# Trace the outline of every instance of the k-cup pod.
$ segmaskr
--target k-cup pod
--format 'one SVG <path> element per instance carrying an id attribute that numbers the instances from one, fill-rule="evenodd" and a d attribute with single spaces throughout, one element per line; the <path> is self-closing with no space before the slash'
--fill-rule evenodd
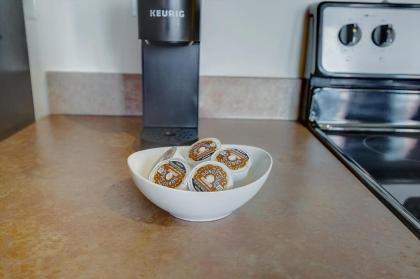
<path id="1" fill-rule="evenodd" d="M 172 146 L 161 155 L 154 165 L 155 167 L 159 162 L 171 159 L 179 159 L 183 160 L 184 159 L 184 155 L 183 157 L 179 148 L 175 146 Z"/>
<path id="2" fill-rule="evenodd" d="M 205 138 L 198 141 L 192 145 L 187 149 L 187 152 L 186 156 L 189 163 L 194 166 L 202 162 L 209 161 L 211 160 L 211 156 L 221 147 L 221 144 L 219 140 L 215 138 Z"/>
<path id="3" fill-rule="evenodd" d="M 170 188 L 175 189 L 184 190 L 188 189 L 187 183 L 190 172 L 190 168 L 188 164 L 182 159 L 172 158 L 173 159 L 164 160 L 160 162 L 154 167 L 149 176 L 149 180 L 156 184 Z"/>
<path id="4" fill-rule="evenodd" d="M 180 159 L 181 161 L 185 159 L 184 158 L 181 153 L 178 147 L 172 146 L 174 147 L 171 147 L 160 156 L 155 162 L 152 169 L 154 169 L 160 162 L 171 159 Z"/>
<path id="5" fill-rule="evenodd" d="M 157 159 L 153 165 L 153 169 L 154 169 L 156 165 L 162 161 L 167 160 L 173 158 L 175 154 L 177 151 L 177 147 L 171 147 L 166 151 Z"/>
<path id="6" fill-rule="evenodd" d="M 176 148 L 176 152 L 173 154 L 172 158 L 180 159 L 181 160 L 185 162 L 186 163 L 188 163 L 187 160 L 186 161 L 182 153 L 182 149 L 179 147 L 174 147 Z"/>
<path id="7" fill-rule="evenodd" d="M 233 179 L 232 174 L 228 168 L 224 165 L 217 162 L 209 161 L 198 164 L 191 172 L 188 179 L 188 187 L 190 191 L 201 192 L 212 192 L 223 191 L 229 189 L 233 186 Z"/>
<path id="8" fill-rule="evenodd" d="M 225 165 L 229 168 L 233 175 L 234 181 L 239 181 L 245 178 L 248 174 L 250 168 L 252 164 L 251 158 L 247 152 L 242 149 L 235 147 L 226 147 L 228 148 L 223 148 L 215 152 L 212 156 L 212 161 L 216 161 Z"/>

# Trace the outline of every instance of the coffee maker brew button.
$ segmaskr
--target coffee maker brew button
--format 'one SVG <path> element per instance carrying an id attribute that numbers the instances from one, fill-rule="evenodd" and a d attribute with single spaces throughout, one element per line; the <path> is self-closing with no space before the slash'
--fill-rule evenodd
<path id="1" fill-rule="evenodd" d="M 360 40 L 362 36 L 362 34 L 361 30 L 357 24 L 353 23 L 345 25 L 340 29 L 338 36 L 341 43 L 346 46 L 353 46 L 357 44 Z"/>

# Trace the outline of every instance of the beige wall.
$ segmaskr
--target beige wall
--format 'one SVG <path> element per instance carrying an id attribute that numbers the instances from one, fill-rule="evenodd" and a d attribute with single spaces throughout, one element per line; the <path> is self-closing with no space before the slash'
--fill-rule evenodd
<path id="1" fill-rule="evenodd" d="M 26 24 L 32 75 L 35 107 L 37 118 L 41 117 L 49 113 L 45 72 L 50 71 L 125 73 L 140 73 L 140 43 L 137 38 L 137 18 L 133 16 L 132 0 L 23 0 L 26 10 Z M 308 5 L 318 1 L 308 0 L 203 0 L 201 75 L 218 76 L 265 77 L 299 78 L 301 72 L 304 13 Z M 35 15 L 31 10 L 32 3 L 36 4 Z"/>

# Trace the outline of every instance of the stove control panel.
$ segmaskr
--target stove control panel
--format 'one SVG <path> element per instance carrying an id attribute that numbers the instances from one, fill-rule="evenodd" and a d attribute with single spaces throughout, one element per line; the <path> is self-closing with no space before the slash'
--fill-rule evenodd
<path id="1" fill-rule="evenodd" d="M 420 76 L 420 37 L 415 26 L 420 26 L 420 8 L 405 8 L 385 6 L 378 6 L 378 8 L 358 6 L 344 6 L 327 6 L 321 10 L 320 30 L 321 38 L 319 44 L 319 60 L 321 69 L 328 74 L 350 75 L 389 76 Z"/>

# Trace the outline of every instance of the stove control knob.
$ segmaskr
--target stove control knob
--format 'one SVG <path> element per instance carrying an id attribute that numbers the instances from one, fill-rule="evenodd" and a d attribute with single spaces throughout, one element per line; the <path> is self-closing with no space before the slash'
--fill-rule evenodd
<path id="1" fill-rule="evenodd" d="M 362 34 L 361 30 L 357 24 L 347 24 L 342 27 L 339 32 L 339 39 L 342 44 L 346 46 L 353 46 L 357 44 L 360 40 L 362 36 Z"/>
<path id="2" fill-rule="evenodd" d="M 384 25 L 380 25 L 375 28 L 372 33 L 372 39 L 375 45 L 379 47 L 386 47 L 392 44 L 395 40 L 395 32 L 392 25 L 390 24 L 386 24 Z"/>

